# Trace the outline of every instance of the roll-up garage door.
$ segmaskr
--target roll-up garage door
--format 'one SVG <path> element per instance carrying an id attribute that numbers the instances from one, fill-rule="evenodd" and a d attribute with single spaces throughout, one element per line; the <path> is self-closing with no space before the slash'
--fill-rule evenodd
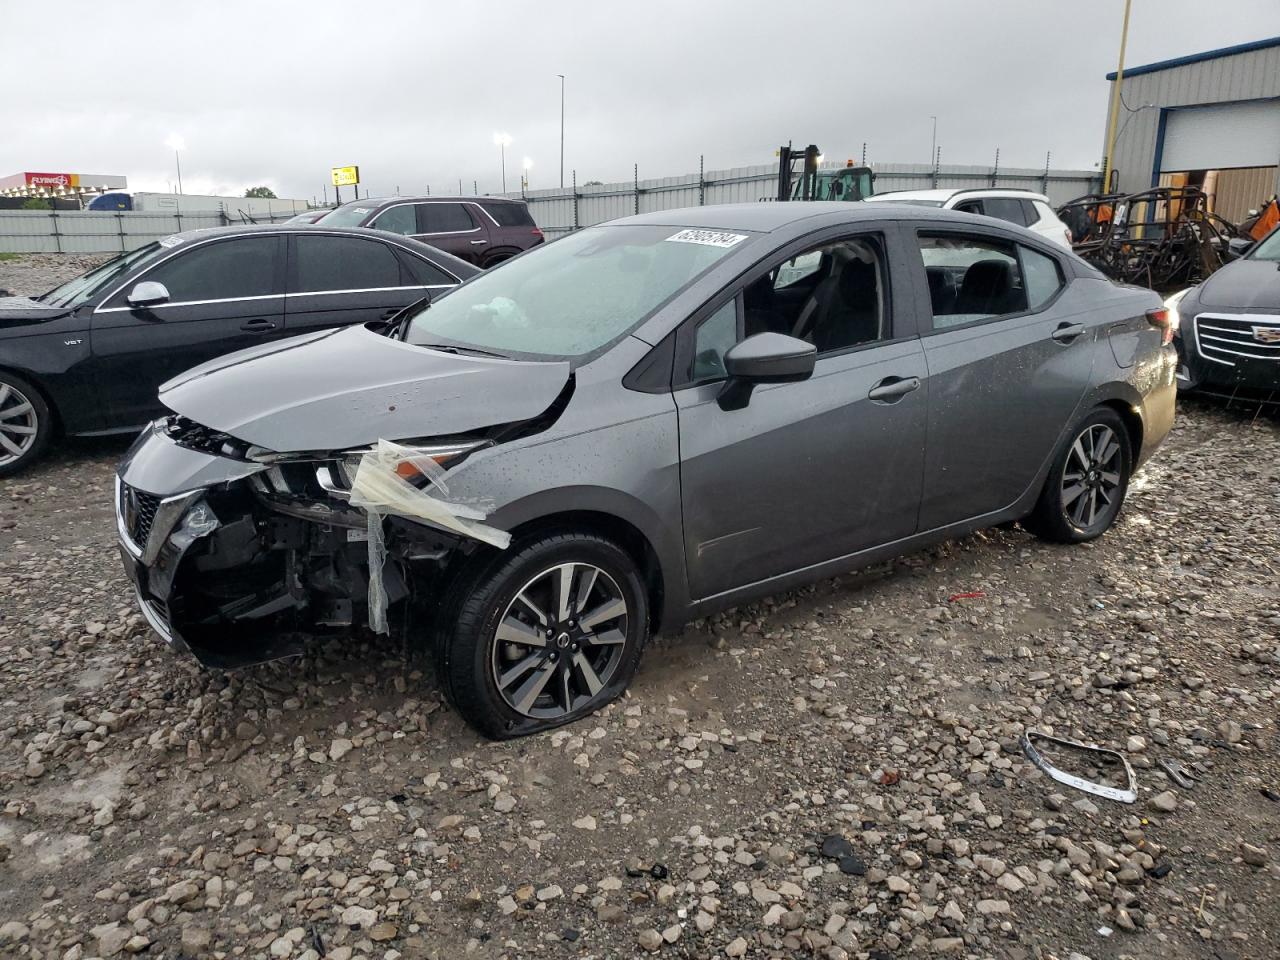
<path id="1" fill-rule="evenodd" d="M 1169 110 L 1166 117 L 1160 172 L 1272 166 L 1280 162 L 1280 99 L 1269 99 L 1239 103 Z"/>

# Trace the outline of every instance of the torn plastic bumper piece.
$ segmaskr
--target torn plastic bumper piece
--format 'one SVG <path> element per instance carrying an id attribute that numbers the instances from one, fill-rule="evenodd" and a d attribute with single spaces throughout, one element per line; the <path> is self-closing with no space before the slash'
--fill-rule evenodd
<path id="1" fill-rule="evenodd" d="M 1038 731 L 1026 730 L 1021 739 L 1021 745 L 1026 756 L 1035 766 L 1055 781 L 1090 794 L 1128 804 L 1136 803 L 1137 798 L 1137 783 L 1135 774 L 1126 757 L 1120 752 L 1050 735 Z M 1113 758 L 1124 768 L 1129 786 L 1125 789 L 1104 785 L 1063 771 L 1050 764 L 1033 745 L 1032 740 L 1040 741 L 1080 751 Z"/>
<path id="2" fill-rule="evenodd" d="M 487 514 L 472 506 L 444 501 L 426 492 L 429 487 L 448 497 L 447 471 L 427 451 L 380 440 L 375 448 L 361 457 L 349 493 L 349 505 L 365 510 L 368 521 L 368 603 L 370 628 L 379 634 L 388 632 L 387 610 L 388 598 L 384 582 L 384 570 L 387 553 L 382 520 L 385 515 L 393 515 L 424 523 L 504 550 L 510 545 L 510 534 L 481 522 Z"/>

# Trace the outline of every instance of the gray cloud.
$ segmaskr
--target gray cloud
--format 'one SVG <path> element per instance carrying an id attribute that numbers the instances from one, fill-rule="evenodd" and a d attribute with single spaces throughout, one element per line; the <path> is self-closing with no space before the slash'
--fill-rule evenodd
<path id="1" fill-rule="evenodd" d="M 989 164 L 998 145 L 1003 166 L 1039 166 L 1051 150 L 1055 166 L 1092 167 L 1101 155 L 1108 71 L 1115 68 L 1121 1 L 909 0 L 892 4 L 823 0 L 804 3 L 559 0 L 479 3 L 401 2 L 218 3 L 116 2 L 108 19 L 101 3 L 67 0 L 57 5 L 59 24 L 78 23 L 75 31 L 52 30 L 37 4 L 7 8 L 0 52 L 8 87 L 0 175 L 27 170 L 125 174 L 135 189 L 163 189 L 174 179 L 168 134 L 184 137 L 183 178 L 187 192 L 234 191 L 265 182 L 282 196 L 319 197 L 331 165 L 360 163 L 366 190 L 443 193 L 499 190 L 500 170 L 494 131 L 508 132 L 507 185 L 517 189 L 522 156 L 532 157 L 531 188 L 556 186 L 559 179 L 559 72 L 567 75 L 566 173 L 576 167 L 579 181 L 628 179 L 636 162 L 642 178 L 693 172 L 702 153 L 709 169 L 768 162 L 781 141 L 818 142 L 829 157 L 858 156 L 865 140 L 871 162 L 927 162 L 933 114 L 945 162 Z M 1135 0 L 1128 63 L 1146 62 L 1280 34 L 1280 6 L 1273 0 L 1236 0 L 1212 9 L 1190 0 Z M 93 23 L 114 21 L 95 37 Z"/>

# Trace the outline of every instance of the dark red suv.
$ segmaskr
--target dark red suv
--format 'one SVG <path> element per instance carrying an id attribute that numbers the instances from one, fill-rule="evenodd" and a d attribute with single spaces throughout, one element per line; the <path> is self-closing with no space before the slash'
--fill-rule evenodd
<path id="1" fill-rule="evenodd" d="M 524 201 L 489 197 L 394 197 L 352 201 L 337 208 L 318 222 L 328 227 L 369 227 L 409 236 L 482 267 L 487 268 L 545 241 L 542 232 L 535 224 Z"/>

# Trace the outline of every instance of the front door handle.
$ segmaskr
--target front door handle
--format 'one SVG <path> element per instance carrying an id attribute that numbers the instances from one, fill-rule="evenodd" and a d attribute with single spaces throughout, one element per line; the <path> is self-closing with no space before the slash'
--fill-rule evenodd
<path id="1" fill-rule="evenodd" d="M 488 241 L 484 239 L 477 240 L 472 240 L 469 242 L 473 245 L 479 245 L 487 243 Z"/>
<path id="2" fill-rule="evenodd" d="M 247 332 L 256 333 L 264 333 L 276 329 L 276 322 L 263 318 L 258 318 L 242 323 L 240 329 Z"/>
<path id="3" fill-rule="evenodd" d="M 887 377 L 875 385 L 868 393 L 868 398 L 873 401 L 894 402 L 909 393 L 919 388 L 921 384 L 920 378 L 915 376 L 906 378 L 894 377 Z"/>
<path id="4" fill-rule="evenodd" d="M 1051 335 L 1051 339 L 1060 343 L 1069 343 L 1084 333 L 1086 329 L 1085 325 L 1078 323 L 1066 323 L 1064 322 L 1057 327 Z"/>

